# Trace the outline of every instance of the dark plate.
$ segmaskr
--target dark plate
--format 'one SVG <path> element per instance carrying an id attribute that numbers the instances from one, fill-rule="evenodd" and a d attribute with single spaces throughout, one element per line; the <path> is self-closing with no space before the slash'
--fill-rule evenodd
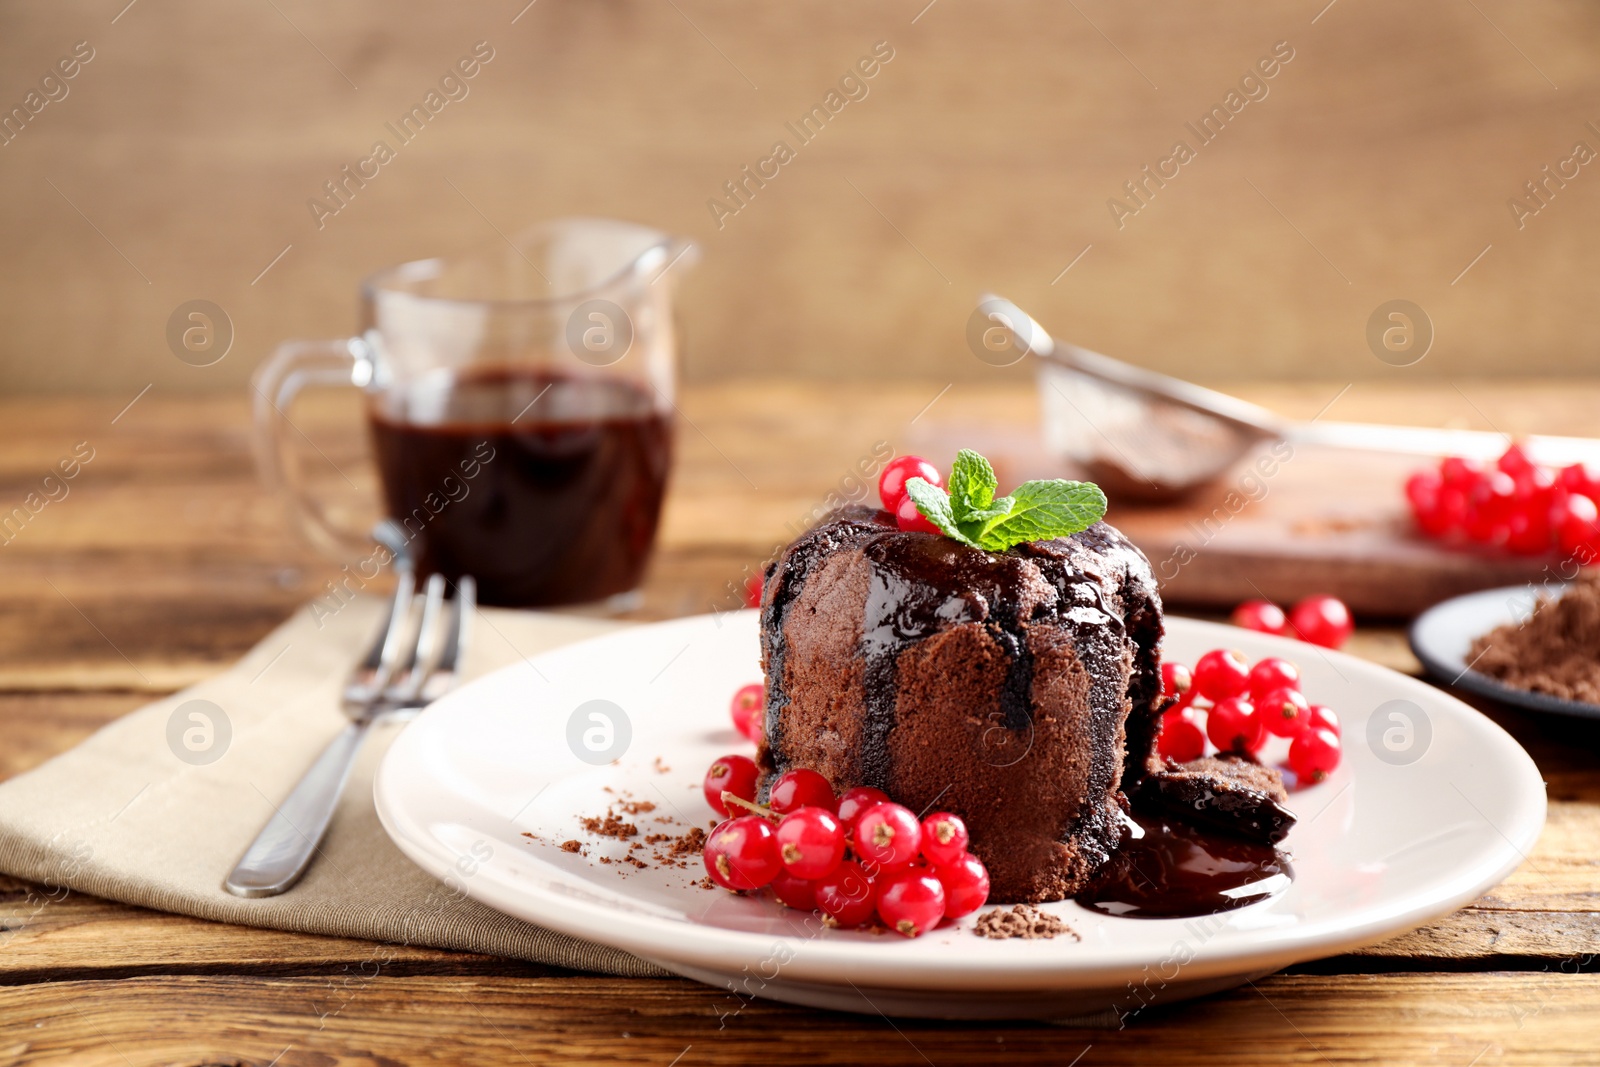
<path id="1" fill-rule="evenodd" d="M 1503 703 L 1530 710 L 1572 716 L 1600 719 L 1600 705 L 1578 702 L 1513 688 L 1468 667 L 1469 648 L 1476 638 L 1506 623 L 1524 621 L 1532 611 L 1536 592 L 1561 593 L 1566 585 L 1554 582 L 1547 587 L 1517 586 L 1488 590 L 1449 599 L 1423 612 L 1409 629 L 1409 646 L 1430 674 L 1445 683 Z"/>

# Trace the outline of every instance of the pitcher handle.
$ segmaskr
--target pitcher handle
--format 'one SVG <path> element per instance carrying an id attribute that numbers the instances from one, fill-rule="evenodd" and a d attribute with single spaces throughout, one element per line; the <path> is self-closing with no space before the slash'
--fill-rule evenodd
<path id="1" fill-rule="evenodd" d="M 373 542 L 367 531 L 344 528 L 332 520 L 323 504 L 308 489 L 293 438 L 306 436 L 293 424 L 289 413 L 298 394 L 308 386 L 351 386 L 362 388 L 371 381 L 372 363 L 365 343 L 358 337 L 339 340 L 294 340 L 282 343 L 255 373 L 252 383 L 257 466 L 264 486 L 283 495 L 293 521 L 314 546 L 337 560 L 353 559 L 370 550 Z"/>

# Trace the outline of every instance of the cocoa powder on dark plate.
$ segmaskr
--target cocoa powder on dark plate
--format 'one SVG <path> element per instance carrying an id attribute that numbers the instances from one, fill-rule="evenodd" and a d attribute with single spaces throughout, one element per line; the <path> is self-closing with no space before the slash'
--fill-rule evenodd
<path id="1" fill-rule="evenodd" d="M 1523 623 L 1507 623 L 1475 639 L 1469 653 L 1470 668 L 1512 687 L 1572 701 L 1600 704 L 1600 568 L 1584 569 L 1560 597 L 1540 596 L 1532 614 Z"/>

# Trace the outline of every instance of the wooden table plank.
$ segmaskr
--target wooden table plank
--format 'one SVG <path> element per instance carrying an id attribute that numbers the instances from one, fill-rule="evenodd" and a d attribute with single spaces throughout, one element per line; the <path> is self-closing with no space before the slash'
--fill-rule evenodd
<path id="1" fill-rule="evenodd" d="M 354 974 L 313 978 L 161 977 L 0 989 L 0 1055 L 20 1067 L 213 1063 L 355 1065 L 420 1062 L 525 1065 L 588 1062 L 665 1065 L 796 1063 L 878 1065 L 1072 1063 L 1082 1066 L 1175 1062 L 1232 1067 L 1243 1058 L 1278 1064 L 1593 1064 L 1600 976 L 1589 974 L 1403 974 L 1376 976 L 1279 975 L 1198 1002 L 1145 1009 L 1124 1029 L 930 1022 L 810 1011 L 733 995 L 685 981 L 572 977 L 496 978 L 376 977 Z"/>

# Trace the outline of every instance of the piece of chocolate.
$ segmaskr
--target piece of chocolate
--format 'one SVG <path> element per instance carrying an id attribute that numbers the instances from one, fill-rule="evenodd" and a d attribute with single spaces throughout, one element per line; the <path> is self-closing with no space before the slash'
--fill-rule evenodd
<path id="1" fill-rule="evenodd" d="M 1140 790 L 1140 802 L 1155 804 L 1175 817 L 1195 825 L 1267 844 L 1281 842 L 1297 819 L 1285 806 L 1287 795 L 1279 771 L 1245 759 L 1219 756 L 1203 758 L 1161 770 L 1145 778 Z"/>

